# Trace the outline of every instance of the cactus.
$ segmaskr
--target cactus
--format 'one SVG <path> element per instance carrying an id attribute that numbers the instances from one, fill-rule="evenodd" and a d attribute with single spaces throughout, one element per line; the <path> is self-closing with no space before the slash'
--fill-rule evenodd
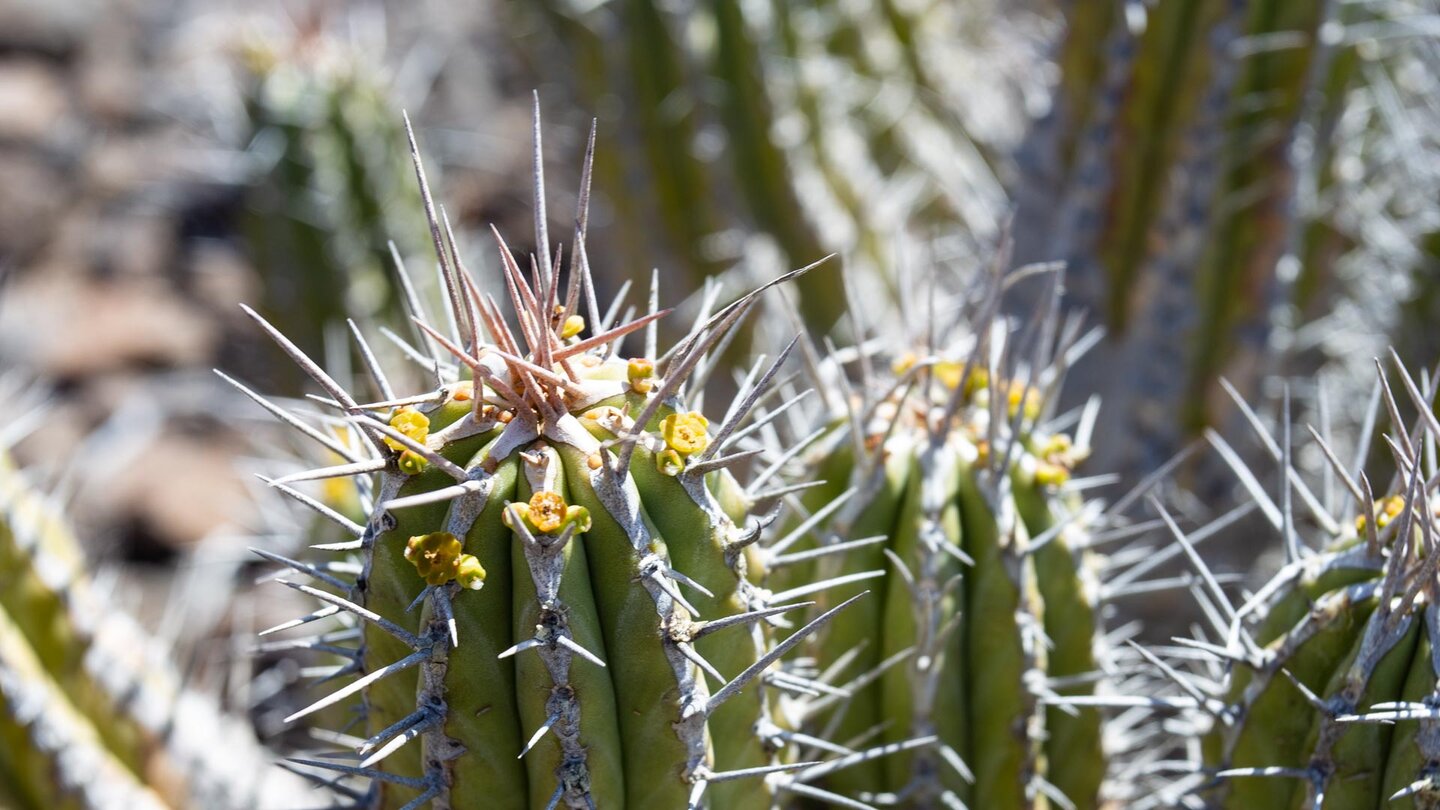
<path id="1" fill-rule="evenodd" d="M 1273 368 L 1272 317 L 1292 292 L 1279 270 L 1283 256 L 1301 257 L 1304 222 L 1297 213 L 1297 187 L 1314 169 L 1297 158 L 1328 150 L 1329 143 L 1314 142 L 1316 122 L 1342 104 L 1347 88 L 1343 58 L 1336 64 L 1339 3 L 1290 3 L 1283 0 L 1199 0 L 1148 4 L 1069 3 L 1057 59 L 1063 71 L 1049 116 L 1034 127 L 1020 159 L 1025 176 L 1017 189 L 1016 262 L 1064 260 L 1070 264 L 1070 304 L 1105 319 L 1110 336 L 1090 360 L 1107 407 L 1101 429 L 1114 435 L 1096 464 L 1137 477 L 1157 468 L 1204 427 L 1235 417 L 1217 383 L 1223 373 L 1248 395 Z"/>
<path id="2" fill-rule="evenodd" d="M 1194 734 L 1182 742 L 1193 758 L 1168 790 L 1172 798 L 1189 793 L 1215 807 L 1319 807 L 1347 810 L 1435 806 L 1440 796 L 1435 770 L 1440 671 L 1435 644 L 1440 638 L 1433 480 L 1424 462 L 1424 447 L 1440 435 L 1430 402 L 1393 354 L 1397 375 L 1421 417 L 1409 428 L 1382 369 L 1372 407 L 1383 401 L 1393 429 L 1385 438 L 1397 471 L 1387 489 L 1377 492 L 1363 470 L 1378 406 L 1360 435 L 1356 462 L 1343 463 L 1327 439 L 1311 429 L 1318 450 L 1328 462 L 1324 487 L 1311 488 L 1291 465 L 1289 415 L 1282 415 L 1280 437 L 1271 437 L 1255 415 L 1241 403 L 1268 454 L 1280 464 L 1281 497 L 1272 499 L 1227 444 L 1213 440 L 1233 464 L 1261 513 L 1282 538 L 1286 561 L 1280 572 L 1240 603 L 1233 602 L 1170 514 L 1156 504 L 1170 532 L 1201 573 L 1197 594 L 1208 618 L 1207 633 L 1186 644 L 1191 654 L 1167 662 L 1154 657 L 1172 691 L 1163 701 L 1182 714 L 1171 726 Z M 1303 538 L 1309 525 L 1319 535 L 1314 541 Z"/>
<path id="3" fill-rule="evenodd" d="M 185 687 L 165 648 L 125 614 L 106 603 L 91 583 L 91 565 L 52 502 L 32 490 L 6 452 L 0 452 L 0 805 L 19 808 L 238 808 L 273 807 L 304 784 L 271 770 L 270 756 L 256 742 L 247 722 L 223 715 L 211 697 Z"/>
<path id="4" fill-rule="evenodd" d="M 1068 330 L 1056 348 L 1053 330 L 1018 340 L 1007 321 L 988 322 L 984 304 L 971 310 L 975 332 L 936 323 L 929 334 L 957 336 L 942 347 L 892 353 L 894 377 L 877 373 L 870 357 L 860 357 L 861 382 L 852 388 L 839 357 L 823 365 L 814 387 L 851 401 L 831 401 L 804 449 L 803 464 L 828 482 L 801 495 L 808 517 L 763 550 L 771 588 L 804 590 L 807 582 L 843 573 L 847 580 L 818 598 L 819 610 L 866 587 L 882 598 L 857 604 L 822 630 L 808 652 L 844 692 L 809 706 L 806 727 L 847 747 L 872 738 L 887 746 L 932 736 L 937 743 L 828 775 L 825 784 L 842 795 L 898 797 L 901 806 L 1015 808 L 1048 805 L 1098 808 L 1105 766 L 1099 713 L 1080 706 L 1094 693 L 1103 646 L 1098 610 L 1098 556 L 1086 547 L 1102 510 L 1082 500 L 1071 482 L 1071 469 L 1088 454 L 1089 408 L 1077 439 L 1048 427 L 1046 398 L 1058 385 L 1078 331 Z M 1011 359 L 1020 344 L 1038 348 L 1024 363 Z"/>
<path id="5" fill-rule="evenodd" d="M 681 6 L 648 0 L 600 3 L 547 0 L 541 3 L 513 3 L 518 55 L 539 75 L 570 87 L 584 108 L 611 111 L 622 146 L 596 167 L 606 181 L 617 227 L 613 237 L 633 263 L 650 260 L 657 249 L 672 257 L 676 273 L 688 272 L 692 284 L 744 257 L 751 273 L 768 253 L 754 248 L 765 242 L 795 265 L 832 250 L 873 277 L 877 287 L 898 291 L 893 273 L 906 230 L 937 229 L 972 253 L 995 236 L 1005 201 L 992 162 L 1020 125 L 1012 105 L 995 101 L 1017 82 L 1029 43 L 1007 29 L 994 10 L 933 2 L 860 3 L 718 0 Z M 843 300 L 819 276 L 799 281 L 801 313 L 817 328 L 827 329 L 843 311 Z M 619 194 L 641 177 L 656 199 Z M 959 79 L 983 71 L 992 81 L 976 83 Z"/>
<path id="6" fill-rule="evenodd" d="M 744 522 L 779 496 L 742 489 L 730 470 L 757 454 L 736 448 L 744 421 L 785 358 L 773 364 L 715 426 L 685 404 L 683 385 L 699 385 L 696 368 L 752 308 L 762 288 L 700 319 L 678 346 L 658 356 L 654 323 L 665 310 L 613 325 L 599 313 L 585 243 L 592 152 L 586 154 L 568 284 L 548 237 L 537 98 L 535 133 L 535 245 L 530 277 L 497 234 L 506 287 L 520 330 L 511 330 L 493 297 L 480 292 L 435 214 L 413 133 L 410 147 L 444 278 L 453 333 L 447 335 L 415 311 L 422 346 L 411 351 L 431 376 L 428 393 L 399 397 L 362 338 L 360 347 L 380 402 L 362 404 L 257 313 L 248 312 L 321 386 L 366 444 L 350 449 L 272 404 L 269 408 L 346 458 L 344 464 L 283 476 L 272 483 L 287 490 L 296 482 L 358 475 L 373 502 L 363 527 L 311 500 L 355 539 L 325 546 L 357 560 L 324 566 L 267 555 L 316 582 L 283 581 L 323 603 L 318 611 L 281 627 L 335 617 L 364 623 L 358 647 L 338 648 L 325 633 L 295 642 L 349 658 L 354 679 L 292 716 L 296 720 L 359 697 L 364 729 L 355 764 L 312 758 L 298 761 L 318 778 L 368 782 L 353 789 L 379 807 L 764 807 L 781 791 L 829 795 L 787 776 L 814 763 L 795 761 L 781 704 L 802 677 L 784 675 L 779 659 L 845 607 L 838 604 L 778 640 L 771 624 L 811 603 L 783 603 L 753 584 L 750 568 L 762 527 Z M 644 355 L 621 355 L 620 342 L 644 329 Z"/>
<path id="7" fill-rule="evenodd" d="M 359 46 L 346 46 L 332 36 L 297 37 L 297 41 L 281 45 L 255 39 L 244 47 L 244 101 L 250 124 L 249 149 L 263 172 L 249 184 L 244 232 L 254 263 L 264 271 L 265 311 L 285 326 L 297 343 L 313 352 L 322 348 L 322 328 L 353 314 L 366 317 L 397 316 L 399 309 L 387 272 L 394 249 L 406 256 L 423 246 L 425 230 L 404 157 L 390 147 L 401 135 L 395 121 L 388 89 Z"/>

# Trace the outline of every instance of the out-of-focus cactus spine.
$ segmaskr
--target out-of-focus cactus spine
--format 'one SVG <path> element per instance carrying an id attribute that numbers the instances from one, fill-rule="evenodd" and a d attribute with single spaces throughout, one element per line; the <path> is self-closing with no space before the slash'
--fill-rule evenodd
<path id="1" fill-rule="evenodd" d="M 29 487 L 6 453 L 0 452 L 0 736 L 0 800 L 18 808 L 146 808 L 183 807 L 246 808 L 275 805 L 275 791 L 304 784 L 276 778 L 268 758 L 245 721 L 223 716 L 210 697 L 186 689 L 163 646 L 94 592 L 86 557 L 53 505 Z"/>
<path id="2" fill-rule="evenodd" d="M 318 34 L 280 47 L 256 40 L 244 49 L 246 108 L 251 124 L 250 153 L 263 163 L 264 172 L 250 188 L 246 232 L 253 259 L 264 275 L 265 305 L 304 347 L 319 350 L 324 326 L 352 315 L 372 317 L 391 312 L 397 300 L 388 282 L 392 239 L 404 256 L 422 246 L 425 231 L 406 159 L 391 147 L 402 134 L 383 81 L 358 48 L 350 48 Z"/>
<path id="3" fill-rule="evenodd" d="M 846 746 L 872 738 L 895 747 L 917 738 L 934 738 L 934 744 L 830 775 L 826 783 L 844 795 L 896 797 L 903 806 L 1029 807 L 1048 805 L 1098 808 L 1106 766 L 1098 712 L 1069 705 L 1092 696 L 1099 678 L 1098 558 L 1084 546 L 1100 510 L 1067 488 L 1073 466 L 1088 453 L 1085 427 L 1078 446 L 1067 435 L 1042 428 L 1042 400 L 1058 384 L 1063 364 L 1008 368 L 992 361 L 1013 338 L 999 321 L 940 349 L 899 356 L 893 376 L 866 376 L 851 390 L 838 363 L 815 387 L 853 397 L 840 424 L 825 430 L 806 463 L 830 482 L 804 495 L 811 519 L 765 550 L 773 588 L 789 588 L 844 572 L 852 579 L 817 600 L 823 605 L 866 587 L 877 591 L 883 599 L 859 603 L 821 631 L 811 651 L 819 666 L 841 668 L 831 676 L 848 695 L 819 702 L 807 712 L 807 726 Z M 1068 343 L 1056 354 L 1053 345 L 1031 359 L 1064 356 Z M 878 583 L 864 576 L 889 571 Z"/>
<path id="4" fill-rule="evenodd" d="M 1434 477 L 1428 473 L 1424 447 L 1440 436 L 1440 425 L 1428 410 L 1430 401 L 1395 357 L 1396 374 L 1421 416 L 1412 428 L 1401 420 L 1401 407 L 1383 376 L 1378 385 L 1391 428 L 1384 438 L 1398 470 L 1390 485 L 1377 493 L 1363 470 L 1366 453 L 1358 452 L 1353 467 L 1317 432 L 1314 437 L 1329 466 L 1326 488 L 1312 490 L 1292 468 L 1288 416 L 1275 438 L 1256 420 L 1252 423 L 1283 471 L 1280 496 L 1273 499 L 1232 453 L 1227 453 L 1266 519 L 1283 539 L 1286 563 L 1276 576 L 1240 602 L 1225 593 L 1175 521 L 1162 511 L 1162 518 L 1199 571 L 1204 587 L 1196 590 L 1208 617 L 1204 634 L 1187 645 L 1192 654 L 1161 665 L 1174 697 L 1163 698 L 1190 719 L 1171 728 L 1192 728 L 1197 736 L 1186 743 L 1195 759 L 1171 787 L 1170 800 L 1189 793 L 1213 806 L 1229 808 L 1277 807 L 1367 810 L 1395 807 L 1435 807 L 1440 800 L 1440 736 L 1440 655 L 1440 612 Z M 1368 448 L 1374 421 L 1362 429 L 1359 448 Z"/>
<path id="5" fill-rule="evenodd" d="M 1248 393 L 1266 371 L 1271 316 L 1284 285 L 1276 278 L 1281 256 L 1296 251 L 1295 202 L 1297 174 L 1309 170 L 1295 163 L 1296 132 L 1328 92 L 1343 95 L 1344 87 L 1328 83 L 1331 52 L 1336 4 L 1227 0 L 1157 3 L 1070 3 L 1066 9 L 1068 30 L 1058 52 L 1062 74 L 1049 117 L 1036 126 L 1021 160 L 1030 177 L 1020 185 L 1016 228 L 1017 262 L 1062 259 L 1070 263 L 1070 300 L 1079 308 L 1103 314 L 1110 338 L 1091 359 L 1106 377 L 1100 385 L 1108 405 L 1104 427 L 1126 425 L 1132 441 L 1114 443 L 1100 465 L 1140 474 L 1168 460 L 1196 430 L 1222 416 L 1223 398 L 1216 381 L 1223 373 Z"/>
<path id="6" fill-rule="evenodd" d="M 622 144 L 611 170 L 658 191 L 659 209 L 647 212 L 644 202 L 616 196 L 617 218 L 647 217 L 637 225 L 620 222 L 627 244 L 641 245 L 649 222 L 665 223 L 662 239 L 697 286 L 700 278 L 746 254 L 748 235 L 762 234 L 793 266 L 824 252 L 838 252 L 877 283 L 892 284 L 900 234 L 911 228 L 946 227 L 946 233 L 983 244 L 993 237 L 1004 199 L 987 154 L 1007 128 L 990 120 L 1001 105 L 973 102 L 959 76 L 983 63 L 993 76 L 1002 65 L 989 59 L 974 29 L 994 25 L 994 15 L 935 2 L 856 3 L 716 0 L 681 7 L 652 0 L 594 3 L 514 3 L 519 53 L 542 75 L 556 75 L 620 131 Z M 828 329 L 844 307 L 831 284 L 801 280 L 800 310 L 811 322 Z M 571 63 L 557 62 L 556 54 L 570 54 Z"/>
<path id="7" fill-rule="evenodd" d="M 793 762 L 776 686 L 781 656 L 838 613 L 840 604 L 776 642 L 767 620 L 812 603 L 776 604 L 750 580 L 749 567 L 761 526 L 738 526 L 767 496 L 743 491 L 728 470 L 755 453 L 734 450 L 737 431 L 779 366 L 760 376 L 716 427 L 683 405 L 682 387 L 717 343 L 751 308 L 757 291 L 704 318 L 676 348 L 657 357 L 653 324 L 661 310 L 614 327 L 602 321 L 590 279 L 584 231 L 591 164 L 587 159 L 567 285 L 547 233 L 537 105 L 536 138 L 536 244 L 541 246 L 528 278 L 503 240 L 498 250 L 519 330 L 510 329 L 493 298 L 480 292 L 436 218 L 416 151 L 417 173 L 446 283 L 453 334 L 432 328 L 415 312 L 428 345 L 446 350 L 459 365 L 415 351 L 439 386 L 416 396 L 398 397 L 378 364 L 369 367 L 381 403 L 361 404 L 264 319 L 250 313 L 326 391 L 365 441 L 342 465 L 278 478 L 276 485 L 341 476 L 374 476 L 374 504 L 363 527 L 331 513 L 356 538 L 330 548 L 359 556 L 353 581 L 336 575 L 346 568 L 275 558 L 324 587 L 286 582 L 325 605 L 292 625 L 349 614 L 365 623 L 360 647 L 345 651 L 360 677 L 292 716 L 297 719 L 361 694 L 366 739 L 356 741 L 358 765 L 311 759 L 302 765 L 370 783 L 360 790 L 379 807 L 753 807 L 770 805 L 781 790 L 825 794 L 790 782 L 785 771 L 814 764 Z M 626 359 L 617 348 L 626 335 L 646 330 L 645 354 Z"/>

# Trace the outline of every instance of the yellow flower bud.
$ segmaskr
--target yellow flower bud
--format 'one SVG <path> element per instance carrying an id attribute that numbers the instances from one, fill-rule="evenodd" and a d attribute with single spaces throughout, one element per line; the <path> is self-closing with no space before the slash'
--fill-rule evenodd
<path id="1" fill-rule="evenodd" d="M 1384 529 L 1405 510 L 1406 502 L 1402 496 L 1392 495 L 1374 502 L 1373 509 L 1376 516 L 1376 529 Z M 1364 532 L 1366 524 L 1366 517 L 1362 515 L 1356 518 L 1356 526 L 1357 532 Z"/>
<path id="2" fill-rule="evenodd" d="M 424 444 L 427 438 L 430 421 L 426 416 L 414 408 L 406 407 L 396 411 L 389 421 L 390 427 L 418 444 Z M 387 435 L 383 440 L 391 449 L 398 452 L 407 450 L 401 442 Z"/>
<path id="3" fill-rule="evenodd" d="M 684 460 L 674 449 L 667 447 L 655 456 L 655 463 L 658 471 L 671 477 L 677 475 L 684 470 Z"/>
<path id="4" fill-rule="evenodd" d="M 642 394 L 648 393 L 653 387 L 654 365 L 652 361 L 644 358 L 636 358 L 629 361 L 627 368 L 627 376 L 633 390 Z"/>
<path id="5" fill-rule="evenodd" d="M 1032 420 L 1038 417 L 1040 409 L 1040 396 L 1038 390 L 1021 386 L 1017 384 L 1010 387 L 1007 398 L 1009 406 L 1008 413 L 1013 418 L 1022 406 L 1023 397 L 1024 419 Z"/>
<path id="6" fill-rule="evenodd" d="M 964 363 L 953 361 L 941 361 L 934 364 L 933 371 L 937 380 L 946 388 L 952 390 L 958 386 L 964 371 Z M 972 369 L 972 379 L 974 374 Z"/>
<path id="7" fill-rule="evenodd" d="M 486 571 L 475 556 L 466 554 L 461 556 L 456 566 L 455 579 L 461 586 L 471 590 L 478 590 L 483 586 L 486 575 Z"/>
<path id="8" fill-rule="evenodd" d="M 892 361 L 892 371 L 894 375 L 901 376 L 913 368 L 917 361 L 916 355 L 912 352 L 906 352 Z"/>
<path id="9" fill-rule="evenodd" d="M 585 507 L 579 506 L 568 506 L 565 511 L 565 525 L 574 525 L 576 533 L 583 533 L 589 531 L 592 525 L 592 521 L 589 511 Z"/>
<path id="10" fill-rule="evenodd" d="M 965 383 L 964 390 L 964 394 L 967 400 L 973 397 L 977 392 L 988 389 L 990 384 L 989 374 L 988 370 L 979 366 L 975 366 L 971 371 Z"/>
<path id="11" fill-rule="evenodd" d="M 570 315 L 564 322 L 561 329 L 560 336 L 562 340 L 577 336 L 585 327 L 585 322 L 584 318 L 578 315 Z"/>
<path id="12" fill-rule="evenodd" d="M 1035 472 L 1035 482 L 1041 486 L 1059 486 L 1070 479 L 1070 471 L 1062 465 L 1045 462 L 1038 462 Z"/>
<path id="13" fill-rule="evenodd" d="M 398 466 L 401 472 L 407 475 L 416 475 L 428 468 L 429 461 L 422 456 L 408 450 L 403 452 L 398 460 Z"/>
<path id="14" fill-rule="evenodd" d="M 515 529 L 517 528 L 512 517 L 517 517 L 529 527 L 528 515 L 530 510 L 527 503 L 511 503 L 506 506 L 502 513 L 502 521 L 508 528 Z"/>
<path id="15" fill-rule="evenodd" d="M 710 438 L 707 433 L 708 421 L 702 414 L 693 411 L 685 414 L 673 413 L 661 421 L 660 430 L 662 436 L 669 447 L 682 456 L 687 456 L 704 451 L 710 445 Z"/>

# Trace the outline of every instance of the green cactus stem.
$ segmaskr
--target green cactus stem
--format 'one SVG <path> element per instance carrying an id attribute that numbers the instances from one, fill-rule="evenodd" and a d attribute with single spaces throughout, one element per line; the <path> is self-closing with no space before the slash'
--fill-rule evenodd
<path id="1" fill-rule="evenodd" d="M 1002 320 L 985 321 L 983 305 L 972 330 L 935 325 L 930 334 L 964 335 L 945 348 L 895 354 L 890 375 L 876 370 L 876 358 L 858 357 L 859 382 L 849 382 L 844 353 L 822 364 L 814 387 L 845 397 L 821 410 L 823 425 L 801 458 L 830 482 L 801 495 L 809 518 L 795 521 L 785 536 L 764 548 L 768 587 L 787 594 L 813 580 L 844 576 L 848 580 L 817 597 L 817 610 L 864 588 L 883 598 L 858 604 L 824 629 L 806 651 L 827 667 L 844 697 L 830 696 L 808 707 L 804 728 L 849 747 L 868 740 L 895 747 L 917 738 L 934 738 L 936 743 L 832 774 L 821 767 L 797 774 L 845 795 L 893 797 L 900 806 L 1018 808 L 1046 805 L 1099 808 L 1106 764 L 1099 712 L 1078 706 L 1094 695 L 1104 648 L 1098 612 L 1100 558 L 1086 547 L 1101 510 L 1071 486 L 1071 470 L 1086 455 L 1093 408 L 1086 410 L 1080 442 L 1044 426 L 1044 394 L 1057 387 L 1075 330 L 1057 347 L 1032 334 L 1041 352 L 1011 367 L 989 360 L 1022 343 Z"/>
<path id="2" fill-rule="evenodd" d="M 763 514 L 779 496 L 742 489 L 733 472 L 758 454 L 743 443 L 754 403 L 765 394 L 785 356 L 756 373 L 721 422 L 685 407 L 688 390 L 702 383 L 697 369 L 753 307 L 762 288 L 699 318 L 693 331 L 669 352 L 657 353 L 655 323 L 666 310 L 610 325 L 596 302 L 582 226 L 571 249 L 568 281 L 547 232 L 537 98 L 535 133 L 536 245 L 528 276 L 503 240 L 496 240 L 516 329 L 471 278 L 435 213 L 412 134 L 411 147 L 446 286 L 452 332 L 432 327 L 422 312 L 412 313 L 430 342 L 449 357 L 411 351 L 439 387 L 400 397 L 379 365 L 368 366 L 378 401 L 362 404 L 264 319 L 246 310 L 314 378 L 361 439 L 340 465 L 281 477 L 276 485 L 346 476 L 375 477 L 366 525 L 337 520 L 355 539 L 326 547 L 354 557 L 352 581 L 302 561 L 275 559 L 316 582 L 284 581 L 324 605 L 292 625 L 348 617 L 364 624 L 360 645 L 348 651 L 359 676 L 290 718 L 298 720 L 359 695 L 365 723 L 355 765 L 311 758 L 301 764 L 322 779 L 340 778 L 378 807 L 765 807 L 787 791 L 828 795 L 792 779 L 788 772 L 814 763 L 797 761 L 782 703 L 801 676 L 788 674 L 781 658 L 847 606 L 842 601 L 798 628 L 776 632 L 784 617 L 813 603 L 779 601 L 755 584 L 750 570 Z M 584 224 L 592 162 L 587 154 L 576 221 Z M 627 336 L 644 332 L 644 354 L 626 357 L 620 350 Z"/>

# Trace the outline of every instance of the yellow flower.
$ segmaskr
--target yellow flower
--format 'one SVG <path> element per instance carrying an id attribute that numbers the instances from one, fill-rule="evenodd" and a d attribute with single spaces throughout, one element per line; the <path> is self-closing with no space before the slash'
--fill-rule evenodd
<path id="1" fill-rule="evenodd" d="M 1070 476 L 1070 471 L 1062 465 L 1042 461 L 1037 464 L 1035 472 L 1035 482 L 1042 486 L 1057 486 L 1069 480 Z"/>
<path id="2" fill-rule="evenodd" d="M 578 315 L 570 315 L 564 322 L 561 329 L 560 336 L 562 340 L 577 336 L 585 327 L 585 322 L 584 318 Z"/>
<path id="3" fill-rule="evenodd" d="M 1038 417 L 1041 405 L 1039 391 L 1032 387 L 1028 388 L 1013 384 L 1009 389 L 1007 398 L 1009 406 L 1008 413 L 1013 418 L 1022 405 L 1023 397 L 1024 419 L 1033 420 Z"/>
<path id="4" fill-rule="evenodd" d="M 1373 506 L 1376 517 L 1376 529 L 1385 529 L 1388 524 L 1402 513 L 1406 505 L 1405 499 L 1397 494 L 1376 501 Z M 1366 517 L 1362 515 L 1356 518 L 1356 526 L 1357 532 L 1365 531 Z"/>
<path id="5" fill-rule="evenodd" d="M 406 407 L 396 411 L 389 421 L 390 427 L 418 444 L 424 444 L 427 438 L 430 421 L 426 416 L 414 408 Z M 405 446 L 393 437 L 385 436 L 384 441 L 391 449 L 398 452 L 406 450 Z"/>
<path id="6" fill-rule="evenodd" d="M 566 505 L 564 501 L 558 494 L 548 491 L 542 491 L 534 494 L 529 501 L 527 519 L 535 530 L 541 533 L 551 533 L 561 528 L 565 521 L 566 515 Z"/>
<path id="7" fill-rule="evenodd" d="M 660 427 L 661 434 L 668 446 L 682 456 L 687 456 L 704 451 L 710 445 L 710 438 L 707 433 L 708 421 L 702 414 L 693 411 L 685 414 L 675 413 L 662 420 Z"/>
<path id="8" fill-rule="evenodd" d="M 978 366 L 973 368 L 965 385 L 965 394 L 967 398 L 971 397 L 978 391 L 987 389 L 989 386 L 989 373 L 987 369 Z"/>
<path id="9" fill-rule="evenodd" d="M 938 361 L 933 368 L 933 372 L 942 385 L 948 389 L 953 389 L 957 387 L 964 372 L 964 364 L 956 361 Z M 974 370 L 972 370 L 972 380 L 974 375 Z"/>
<path id="10" fill-rule="evenodd" d="M 541 534 L 552 534 L 574 524 L 576 532 L 587 532 L 591 527 L 591 518 L 587 509 L 579 506 L 568 506 L 557 493 L 550 491 L 535 492 L 528 503 L 513 503 L 508 506 L 502 516 L 503 522 L 512 529 L 516 528 L 512 520 L 511 509 L 515 512 L 531 532 Z"/>
<path id="11" fill-rule="evenodd" d="M 456 536 L 448 532 L 437 532 L 428 534 L 410 537 L 404 553 L 405 558 L 412 563 L 421 577 L 430 585 L 441 585 L 455 578 L 457 566 L 463 553 L 462 545 Z"/>

